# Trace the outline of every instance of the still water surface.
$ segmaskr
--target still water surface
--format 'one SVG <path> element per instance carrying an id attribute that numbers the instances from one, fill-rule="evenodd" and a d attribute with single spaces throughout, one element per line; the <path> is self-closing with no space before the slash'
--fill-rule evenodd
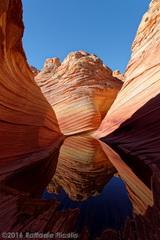
<path id="1" fill-rule="evenodd" d="M 77 201 L 71 200 L 65 192 L 63 188 L 60 193 L 61 194 L 49 193 L 46 189 L 43 195 L 43 199 L 47 199 L 56 198 L 58 202 L 60 202 L 59 210 L 79 208 L 80 210 L 80 214 L 78 218 L 77 228 L 77 232 L 81 232 L 84 227 L 87 227 L 92 235 L 100 236 L 103 230 L 107 228 L 122 230 L 124 226 L 127 215 L 132 219 L 132 206 L 131 202 L 128 197 L 126 190 L 125 184 L 123 183 L 122 179 L 113 176 L 111 180 L 107 183 L 102 191 L 99 195 L 91 197 L 87 200 L 83 201 Z"/>
<path id="2" fill-rule="evenodd" d="M 55 198 L 59 204 L 58 211 L 69 209 L 78 209 L 80 210 L 74 230 L 76 232 L 81 233 L 86 226 L 92 236 L 101 236 L 103 230 L 109 228 L 119 230 L 123 230 L 127 217 L 133 218 L 133 213 L 144 215 L 148 207 L 153 205 L 153 194 L 150 188 L 150 183 L 151 171 L 149 167 L 145 165 L 137 158 L 133 157 L 130 159 L 127 155 L 122 159 L 114 150 L 104 143 L 95 139 L 89 135 L 68 136 L 58 148 L 51 152 L 49 156 L 42 161 L 24 166 L 20 169 L 14 165 L 15 170 L 2 175 L 2 202 L 6 207 L 6 199 L 10 198 L 15 204 L 9 205 L 10 209 L 10 214 L 7 207 L 5 216 L 6 222 L 10 224 L 10 228 L 14 226 L 17 232 L 20 223 L 25 230 L 26 222 L 32 226 L 32 222 L 37 221 L 37 227 L 39 224 L 37 219 L 38 213 L 40 218 L 43 212 L 37 212 L 44 203 L 49 199 Z M 42 217 L 47 227 L 47 219 L 52 216 L 46 214 L 46 220 Z M 2 205 L 2 216 L 4 208 Z M 1 228 L 6 230 L 6 226 Z M 23 206 L 26 201 L 26 207 Z M 32 219 L 35 214 L 35 220 Z M 13 218 L 13 222 L 9 219 Z"/>

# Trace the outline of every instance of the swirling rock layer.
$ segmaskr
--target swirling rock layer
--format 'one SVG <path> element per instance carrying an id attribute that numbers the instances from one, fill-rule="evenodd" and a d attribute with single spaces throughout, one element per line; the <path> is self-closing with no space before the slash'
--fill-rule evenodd
<path id="1" fill-rule="evenodd" d="M 122 126 L 126 126 L 123 129 L 127 135 L 123 134 L 123 139 L 120 140 L 121 136 L 116 135 L 116 141 L 127 142 L 130 133 L 130 139 L 135 139 L 137 145 L 145 141 L 152 141 L 156 136 L 158 128 L 159 116 L 159 106 L 160 100 L 159 96 L 160 74 L 160 13 L 160 4 L 159 0 L 153 0 L 150 5 L 149 11 L 143 16 L 142 21 L 138 29 L 137 34 L 132 47 L 132 55 L 125 74 L 126 78 L 125 82 L 114 103 L 108 112 L 108 113 L 102 122 L 100 127 L 96 134 L 98 138 L 104 137 L 118 128 L 122 129 Z"/>
<path id="2" fill-rule="evenodd" d="M 160 153 L 159 149 L 160 141 L 160 123 L 160 93 L 159 89 L 160 83 L 160 13 L 160 4 L 159 0 L 153 0 L 148 11 L 143 17 L 132 47 L 132 55 L 126 71 L 126 79 L 121 91 L 119 93 L 116 100 L 108 112 L 101 125 L 95 135 L 116 148 L 114 149 L 120 149 L 120 151 L 131 155 L 134 161 L 134 157 L 138 157 L 140 162 L 145 162 L 152 170 L 151 186 L 153 191 L 154 201 L 153 207 L 149 207 L 144 215 L 135 215 L 135 227 L 137 230 L 137 239 L 145 239 L 150 240 L 159 238 L 160 220 L 159 222 L 160 216 L 159 186 L 160 178 L 159 174 L 160 170 L 160 161 L 159 157 Z M 133 229 L 128 221 L 125 232 L 124 239 L 134 239 Z"/>
<path id="3" fill-rule="evenodd" d="M 29 159 L 35 161 L 48 154 L 48 150 L 40 156 L 40 152 L 50 145 L 54 143 L 57 138 L 62 135 L 60 132 L 56 118 L 53 110 L 42 94 L 41 91 L 35 82 L 34 77 L 26 61 L 26 58 L 22 46 L 22 36 L 24 27 L 22 21 L 22 8 L 20 0 L 0 0 L 0 137 L 1 141 L 0 148 L 0 153 L 1 171 L 3 168 L 3 164 L 8 163 L 8 169 L 12 167 L 10 164 L 16 161 L 19 167 L 25 164 Z M 16 168 L 15 164 L 12 168 Z"/>
<path id="4" fill-rule="evenodd" d="M 92 196 L 95 196 L 101 193 L 104 187 L 108 181 L 112 178 L 114 173 L 116 173 L 116 170 L 103 151 L 99 142 L 95 139 L 88 135 L 79 135 L 75 136 L 72 136 L 65 139 L 60 151 L 58 162 L 55 174 L 52 180 L 48 186 L 48 192 L 57 192 L 59 193 L 62 187 L 72 200 L 82 201 L 88 199 Z"/>
<path id="5" fill-rule="evenodd" d="M 144 215 L 148 207 L 149 206 L 153 207 L 153 194 L 151 190 L 143 183 L 141 179 L 138 178 L 131 168 L 127 166 L 127 165 L 114 150 L 104 143 L 100 141 L 101 144 L 104 151 L 115 168 L 117 169 L 118 173 L 125 183 L 129 194 L 129 195 L 131 202 L 132 200 L 133 210 L 135 214 L 140 214 Z M 130 159 L 129 156 L 128 159 Z M 140 168 L 140 163 L 139 166 Z M 141 172 L 143 171 L 142 169 Z"/>
<path id="6" fill-rule="evenodd" d="M 85 132 L 92 131 L 98 128 L 102 119 L 103 119 L 116 97 L 118 92 L 122 86 L 122 82 L 112 76 L 112 71 L 107 67 L 103 63 L 96 55 L 86 53 L 85 51 L 77 51 L 69 54 L 61 65 L 59 58 L 49 59 L 47 60 L 42 71 L 35 78 L 44 95 L 53 108 L 56 114 L 60 128 L 63 134 L 68 135 Z"/>

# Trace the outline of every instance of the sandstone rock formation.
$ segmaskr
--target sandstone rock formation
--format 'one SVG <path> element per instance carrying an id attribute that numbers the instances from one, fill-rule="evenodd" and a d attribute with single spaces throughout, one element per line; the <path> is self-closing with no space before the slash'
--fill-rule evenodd
<path id="1" fill-rule="evenodd" d="M 154 135 L 144 133 L 147 129 L 151 128 L 151 131 L 157 133 L 157 128 L 156 122 L 159 123 L 159 116 L 158 111 L 159 103 L 158 105 L 159 100 L 160 70 L 160 34 L 159 36 L 160 29 L 160 4 L 159 0 L 153 0 L 150 5 L 149 11 L 143 16 L 142 21 L 138 29 L 136 37 L 132 46 L 132 55 L 125 74 L 126 78 L 125 82 L 114 103 L 108 112 L 107 115 L 102 122 L 100 127 L 96 134 L 97 138 L 103 137 L 107 135 L 115 130 L 125 124 L 130 130 L 134 127 L 134 131 L 140 134 L 144 141 L 152 141 Z M 136 138 L 135 140 L 138 144 L 142 144 L 142 140 Z M 143 122 L 140 127 L 141 129 L 137 126 L 139 121 Z M 128 122 L 124 122 L 127 120 L 128 118 Z M 147 136 L 145 138 L 144 134 Z M 125 140 L 128 142 L 128 139 Z M 133 141 L 133 134 L 132 139 Z"/>
<path id="2" fill-rule="evenodd" d="M 34 75 L 34 78 L 40 71 L 38 69 L 33 66 L 30 66 L 31 69 Z"/>
<path id="3" fill-rule="evenodd" d="M 121 74 L 119 70 L 115 70 L 115 72 L 114 70 L 112 74 L 113 76 L 114 77 L 123 81 L 125 81 L 125 74 Z"/>
<path id="4" fill-rule="evenodd" d="M 140 162 L 144 162 L 152 169 L 151 187 L 153 191 L 154 201 L 153 207 L 149 207 L 144 215 L 135 215 L 135 221 L 134 221 L 137 239 L 149 240 L 154 239 L 159 239 L 160 219 L 159 183 L 160 183 L 160 161 L 159 157 L 160 153 L 159 148 L 160 142 L 160 138 L 159 134 L 160 130 L 160 116 L 159 112 L 160 106 L 160 93 L 159 89 L 160 81 L 160 34 L 160 4 L 159 0 L 152 0 L 148 12 L 143 16 L 142 21 L 138 29 L 137 34 L 132 47 L 132 55 L 126 71 L 126 79 L 124 84 L 116 99 L 95 135 L 96 136 L 109 144 L 116 149 L 121 151 L 125 154 L 130 154 L 133 158 L 137 156 Z M 133 234 L 133 228 L 131 231 L 130 220 L 123 239 L 134 239 Z"/>
<path id="5" fill-rule="evenodd" d="M 52 180 L 48 186 L 48 192 L 59 193 L 62 187 L 71 199 L 74 200 L 81 201 L 86 200 L 92 196 L 95 196 L 102 192 L 103 189 L 106 184 L 113 176 L 113 174 L 117 172 L 113 165 L 103 151 L 100 144 L 98 140 L 95 139 L 88 135 L 79 135 L 75 136 L 72 136 L 65 139 L 60 151 L 58 162 L 55 174 Z"/>
<path id="6" fill-rule="evenodd" d="M 23 165 L 23 169 L 19 169 L 19 165 L 17 168 L 17 164 L 14 164 L 15 169 L 13 169 L 13 163 L 12 162 L 8 162 L 5 164 L 3 164 L 3 170 L 1 173 L 0 178 L 0 184 L 7 187 L 18 190 L 19 192 L 29 194 L 27 195 L 33 198 L 41 199 L 42 196 L 44 191 L 54 175 L 56 170 L 59 153 L 59 151 L 61 144 L 58 145 L 60 146 L 57 146 L 52 149 L 49 148 L 52 152 L 45 157 L 43 157 L 44 153 L 42 151 L 38 154 L 39 160 L 36 155 L 35 153 L 35 157 L 34 162 L 33 159 L 27 162 L 26 166 Z M 9 168 L 8 165 L 12 165 Z M 42 157 L 40 154 L 43 154 Z M 37 159 L 36 163 L 35 160 L 36 159 Z M 30 156 L 33 157 L 33 155 Z M 4 171 L 5 168 L 6 171 Z M 12 169 L 12 171 L 9 170 Z"/>
<path id="7" fill-rule="evenodd" d="M 53 110 L 41 92 L 34 79 L 33 73 L 31 71 L 29 66 L 26 61 L 26 57 L 22 48 L 22 36 L 24 27 L 22 21 L 22 8 L 21 1 L 17 0 L 0 0 L 0 82 L 0 137 L 1 141 L 0 148 L 0 153 L 1 173 L 18 168 L 42 158 L 42 159 L 48 155 L 51 150 L 50 148 L 46 149 L 48 147 L 52 144 L 53 145 L 62 134 L 60 132 L 55 114 Z"/>
<path id="8" fill-rule="evenodd" d="M 0 90 L 0 137 L 1 141 L 0 152 L 1 173 L 0 178 L 1 182 L 0 189 L 0 231 L 24 232 L 28 231 L 39 232 L 56 231 L 69 232 L 74 231 L 78 210 L 70 210 L 56 213 L 57 204 L 55 200 L 45 201 L 35 198 L 35 189 L 39 187 L 36 193 L 38 198 L 42 193 L 43 189 L 51 179 L 56 167 L 60 144 L 63 139 L 53 109 L 55 109 L 63 133 L 68 134 L 95 130 L 113 102 L 121 86 L 120 82 L 113 78 L 111 70 L 104 66 L 96 56 L 80 51 L 69 55 L 61 65 L 58 59 L 47 60 L 43 70 L 37 75 L 37 81 L 45 96 L 52 105 L 52 108 L 45 99 L 33 78 L 33 74 L 28 65 L 22 48 L 21 39 L 23 32 L 21 0 L 0 0 L 0 77 L 1 81 Z M 159 124 L 160 120 L 159 108 L 160 98 L 159 92 L 160 74 L 159 69 L 160 61 L 159 57 L 160 43 L 159 33 L 160 27 L 160 5 L 159 0 L 152 0 L 149 10 L 143 18 L 133 45 L 133 53 L 127 69 L 124 86 L 96 134 L 97 137 L 104 137 L 103 140 L 115 145 L 122 150 L 137 157 L 149 165 L 153 172 L 151 184 L 154 197 L 154 204 L 151 208 L 153 200 L 151 190 L 144 185 L 124 163 L 120 161 L 116 162 L 112 155 L 109 156 L 127 185 L 136 212 L 141 214 L 135 214 L 135 221 L 128 220 L 123 235 L 123 239 L 128 240 L 139 239 L 146 240 L 159 240 L 160 204 L 159 191 L 160 179 L 159 146 L 160 140 L 158 134 L 160 130 Z M 69 138 L 65 140 L 66 148 L 62 147 L 60 155 L 60 166 L 62 170 L 64 179 L 63 184 L 68 187 L 64 170 L 69 166 L 68 171 L 71 178 L 80 178 L 85 166 L 95 176 L 93 169 L 98 169 L 100 173 L 104 173 L 102 169 L 107 166 L 100 161 L 106 158 L 94 139 L 89 145 L 80 143 L 84 149 L 84 155 L 88 157 L 84 165 L 79 165 L 80 159 L 76 156 L 79 146 L 72 157 L 66 150 L 77 149 L 76 136 L 73 143 Z M 121 239 L 118 231 L 105 230 L 100 239 Z M 73 176 L 72 167 L 75 168 L 71 159 L 74 159 L 80 170 L 78 174 Z M 78 240 L 90 239 L 89 234 L 85 228 Z M 82 189 L 81 197 L 86 198 L 86 192 Z M 80 193 L 78 188 L 73 191 L 76 196 Z M 96 193 L 95 189 L 91 189 L 91 195 Z M 67 155 L 67 165 L 63 157 Z M 103 175 L 98 177 L 103 183 Z M 85 183 L 89 179 L 84 175 Z M 78 183 L 73 182 L 72 188 Z M 133 192 L 138 193 L 135 197 Z M 133 180 L 136 185 L 132 185 Z M 96 151 L 92 148 L 93 144 Z M 89 161 L 92 157 L 93 162 Z M 32 178 L 27 177 L 31 174 Z M 38 187 L 41 182 L 42 186 Z"/>
<path id="9" fill-rule="evenodd" d="M 61 131 L 65 135 L 71 135 L 71 134 L 87 132 L 97 129 L 105 115 L 115 99 L 118 92 L 122 86 L 122 82 L 112 76 L 112 71 L 107 67 L 103 63 L 96 55 L 86 53 L 85 51 L 72 52 L 67 56 L 62 64 L 60 62 L 58 58 L 48 59 L 45 64 L 43 69 L 35 78 L 44 95 L 53 108 L 56 114 Z"/>
<path id="10" fill-rule="evenodd" d="M 126 185 L 126 187 L 128 191 L 130 199 L 132 202 L 133 207 L 133 211 L 134 213 L 139 215 L 140 214 L 144 215 L 148 207 L 149 206 L 153 207 L 153 194 L 151 190 L 140 180 L 132 170 L 132 169 L 127 166 L 127 165 L 114 150 L 104 143 L 100 141 L 102 147 L 107 156 L 113 165 L 117 170 L 120 177 L 122 178 Z"/>
<path id="11" fill-rule="evenodd" d="M 23 234 L 24 238 L 41 239 L 61 239 L 59 238 L 52 235 L 55 234 L 58 232 L 65 233 L 69 233 L 73 231 L 78 213 L 80 213 L 78 209 L 62 211 L 60 212 L 56 211 L 59 204 L 54 199 L 46 201 L 39 199 L 33 198 L 29 198 L 27 194 L 6 187 L 0 188 L 0 207 L 1 219 L 0 224 L 0 233 L 7 232 L 12 232 L 17 234 L 11 236 L 16 240 L 21 239 Z M 37 233 L 41 234 L 41 237 L 31 237 L 27 237 L 26 233 Z M 43 233 L 52 233 L 51 237 L 42 237 Z"/>

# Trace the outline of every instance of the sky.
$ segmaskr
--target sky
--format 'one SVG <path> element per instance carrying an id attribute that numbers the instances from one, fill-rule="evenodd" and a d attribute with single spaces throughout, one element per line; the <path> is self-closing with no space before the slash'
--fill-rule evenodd
<path id="1" fill-rule="evenodd" d="M 51 58 L 58 57 L 62 61 L 69 53 L 74 51 L 83 50 L 91 54 L 95 54 L 109 67 L 113 70 L 120 70 L 123 74 L 131 55 L 131 46 L 136 34 L 138 27 L 143 15 L 148 9 L 150 0 L 81 0 L 82 1 L 74 0 L 22 0 L 23 8 L 23 18 L 25 29 L 23 39 L 23 45 L 27 58 L 29 64 L 35 67 L 39 70 L 43 68 L 44 63 L 47 58 Z"/>

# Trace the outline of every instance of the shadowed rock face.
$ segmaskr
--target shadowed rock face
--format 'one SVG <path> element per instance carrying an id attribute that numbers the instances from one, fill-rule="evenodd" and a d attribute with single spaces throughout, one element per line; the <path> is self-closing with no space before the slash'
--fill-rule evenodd
<path id="1" fill-rule="evenodd" d="M 21 239 L 22 233 L 25 238 L 27 232 L 34 233 L 38 232 L 42 234 L 43 233 L 47 233 L 49 232 L 54 234 L 58 232 L 66 233 L 73 232 L 76 220 L 79 210 L 77 209 L 58 212 L 56 210 L 59 204 L 54 199 L 46 201 L 41 200 L 33 198 L 29 198 L 27 194 L 5 187 L 0 188 L 0 206 L 1 218 L 2 220 L 0 226 L 0 232 L 17 232 L 21 233 L 20 237 L 16 237 L 13 239 Z M 53 238 L 53 234 L 52 237 L 46 238 L 47 239 Z M 57 237 L 53 239 L 58 239 Z M 36 238 L 31 238 L 36 239 Z"/>
<path id="2" fill-rule="evenodd" d="M 35 77 L 39 72 L 39 70 L 33 66 L 30 66 L 30 68 L 32 71 Z"/>
<path id="3" fill-rule="evenodd" d="M 47 60 L 42 71 L 35 78 L 44 95 L 55 111 L 61 131 L 66 135 L 91 131 L 97 129 L 116 97 L 122 85 L 122 82 L 112 76 L 112 71 L 107 67 L 103 63 L 96 55 L 86 53 L 85 51 L 72 52 L 67 56 L 62 64 L 60 62 L 58 58 L 50 59 Z"/>
<path id="4" fill-rule="evenodd" d="M 49 103 L 48 103 L 35 82 L 34 77 L 27 62 L 22 46 L 22 36 L 24 27 L 22 21 L 22 8 L 21 1 L 17 0 L 0 0 L 0 104 L 0 137 L 1 141 L 0 148 L 0 160 L 2 173 L 5 166 L 8 161 L 8 171 L 11 171 L 11 168 L 21 167 L 29 162 L 26 161 L 36 161 L 48 155 L 50 150 L 45 148 L 51 144 L 53 145 L 58 138 L 63 135 L 60 132 L 55 114 Z"/>
<path id="5" fill-rule="evenodd" d="M 66 138 L 61 148 L 59 156 L 58 161 L 56 172 L 52 180 L 48 186 L 48 191 L 51 193 L 60 193 L 62 187 L 72 200 L 82 201 L 86 200 L 92 196 L 95 196 L 101 193 L 103 189 L 106 184 L 113 176 L 113 174 L 117 172 L 116 170 L 103 151 L 100 144 L 98 140 L 95 139 L 88 135 L 79 135 Z"/>
<path id="6" fill-rule="evenodd" d="M 37 198 L 41 198 L 42 195 L 49 182 L 50 182 L 55 172 L 57 164 L 59 154 L 59 150 L 62 143 L 62 142 L 55 148 L 51 149 L 51 153 L 47 156 L 39 159 L 39 161 L 35 163 L 33 161 L 28 164 L 29 165 L 24 166 L 21 170 L 18 168 L 11 171 L 6 172 L 1 175 L 1 184 L 6 186 L 17 190 L 20 192 L 26 193 L 31 197 Z M 6 167 L 6 169 L 8 164 L 12 164 L 7 162 Z"/>
<path id="7" fill-rule="evenodd" d="M 126 78 L 125 82 L 114 103 L 108 112 L 96 134 L 97 137 L 100 138 L 105 136 L 112 132 L 119 127 L 123 122 L 132 117 L 132 116 L 136 111 L 144 106 L 150 100 L 155 97 L 159 94 L 160 76 L 160 34 L 159 36 L 160 28 L 160 4 L 159 0 L 155 0 L 151 2 L 150 7 L 148 11 L 143 17 L 140 25 L 138 29 L 137 34 L 132 46 L 132 54 L 131 59 L 126 70 Z M 157 114 L 158 110 L 153 103 L 151 108 L 146 109 L 145 115 L 146 120 L 151 117 L 157 119 Z M 134 128 L 137 132 L 136 124 L 136 120 L 134 120 Z M 154 131 L 156 136 L 157 131 L 153 126 Z M 137 119 L 141 118 L 140 114 Z M 150 139 L 146 138 L 146 142 Z M 144 128 L 142 123 L 142 128 Z M 128 142 L 128 138 L 126 141 Z"/>
<path id="8" fill-rule="evenodd" d="M 145 215 L 135 215 L 135 222 L 137 239 L 145 239 L 150 240 L 155 239 L 159 239 L 159 226 L 160 213 L 159 188 L 160 178 L 159 174 L 160 170 L 160 157 L 159 159 L 160 151 L 160 134 L 159 136 L 160 128 L 160 110 L 160 96 L 159 92 L 160 78 L 160 16 L 160 4 L 159 0 L 153 0 L 150 4 L 149 10 L 144 16 L 137 32 L 137 34 L 132 47 L 132 55 L 126 71 L 126 80 L 114 103 L 108 112 L 95 135 L 107 143 L 109 143 L 124 152 L 124 154 L 130 154 L 134 161 L 134 157 L 138 157 L 140 161 L 144 161 L 152 170 L 151 187 L 153 191 L 154 201 L 153 207 L 149 207 L 146 211 Z M 125 239 L 135 239 L 133 236 L 133 230 L 130 224 L 130 221 L 126 224 Z"/>

